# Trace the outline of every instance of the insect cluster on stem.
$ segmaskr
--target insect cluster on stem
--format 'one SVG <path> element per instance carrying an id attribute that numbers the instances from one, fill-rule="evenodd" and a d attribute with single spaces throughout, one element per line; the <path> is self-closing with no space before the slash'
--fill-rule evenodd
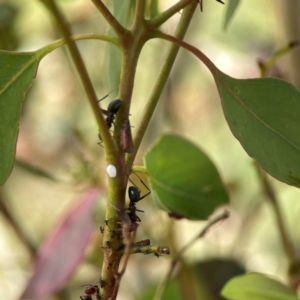
<path id="1" fill-rule="evenodd" d="M 123 122 L 121 129 L 120 136 L 120 141 L 119 143 L 122 150 L 127 153 L 132 153 L 134 150 L 134 146 L 132 138 L 130 122 L 129 119 L 125 119 Z M 114 125 L 116 129 L 116 124 L 114 123 L 115 117 L 122 105 L 122 100 L 118 99 L 114 99 L 116 100 L 111 101 L 108 106 L 106 110 L 101 108 L 101 112 L 106 116 L 105 121 L 109 129 Z M 108 96 L 112 91 L 97 101 L 99 102 L 103 100 L 108 97 Z M 101 142 L 102 140 L 100 133 L 97 134 L 99 138 Z"/>

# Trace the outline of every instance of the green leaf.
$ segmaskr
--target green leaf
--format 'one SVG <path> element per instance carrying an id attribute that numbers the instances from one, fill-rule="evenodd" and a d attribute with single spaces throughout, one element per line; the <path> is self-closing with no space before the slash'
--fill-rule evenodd
<path id="1" fill-rule="evenodd" d="M 23 102 L 25 95 L 31 84 L 36 74 L 38 65 L 43 56 L 44 56 L 64 43 L 61 39 L 50 45 L 35 52 L 21 53 L 17 53 L 0 50 L 0 101 L 0 150 L 0 186 L 3 185 L 9 176 L 12 170 L 15 158 L 16 146 L 19 128 L 19 121 Z"/>
<path id="2" fill-rule="evenodd" d="M 169 35 L 159 32 L 156 36 L 176 43 L 190 51 L 195 55 L 206 65 L 213 75 L 221 97 L 224 113 L 228 123 L 234 135 L 239 141 L 249 155 L 256 160 L 259 165 L 272 176 L 281 181 L 299 188 L 300 186 L 300 120 L 299 116 L 300 108 L 300 92 L 292 85 L 282 80 L 273 78 L 251 79 L 243 80 L 231 78 L 217 69 L 215 65 L 198 49 Z"/>
<path id="3" fill-rule="evenodd" d="M 240 2 L 240 0 L 230 0 L 227 6 L 227 9 L 225 17 L 224 25 L 224 29 L 226 30 L 230 21 L 232 18 Z"/>
<path id="4" fill-rule="evenodd" d="M 295 293 L 289 288 L 281 283 L 262 274 L 258 273 L 250 273 L 245 275 L 235 277 L 229 281 L 223 289 L 221 295 L 231 300 L 290 300 L 299 300 Z"/>
<path id="5" fill-rule="evenodd" d="M 253 79 L 241 80 L 232 78 L 219 71 L 215 75 L 216 82 L 222 101 L 224 113 L 228 123 L 234 135 L 240 142 L 248 154 L 250 156 L 256 160 L 259 165 L 271 175 L 279 180 L 296 187 L 300 187 L 300 119 L 299 115 L 300 109 L 300 93 L 295 87 L 285 81 L 273 78 Z"/>
<path id="6" fill-rule="evenodd" d="M 230 202 L 226 191 L 222 184 L 218 171 L 209 159 L 200 149 L 190 142 L 178 136 L 170 135 L 164 135 L 158 142 L 147 154 L 145 158 L 146 168 L 150 175 L 151 182 L 154 190 L 157 195 L 162 206 L 168 210 L 190 219 L 207 219 L 217 206 Z"/>
<path id="7" fill-rule="evenodd" d="M 11 172 L 13 166 L 19 127 L 19 121 L 23 99 L 36 73 L 40 57 L 37 52 L 25 53 L 13 53 L 0 51 L 0 63 L 1 67 L 0 72 L 0 141 L 0 163 L 1 167 L 0 178 L 0 186 L 3 185 Z"/>

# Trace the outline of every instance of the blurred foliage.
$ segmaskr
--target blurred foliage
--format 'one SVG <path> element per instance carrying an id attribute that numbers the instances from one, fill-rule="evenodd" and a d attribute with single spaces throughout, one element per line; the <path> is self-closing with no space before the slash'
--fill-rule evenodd
<path id="1" fill-rule="evenodd" d="M 224 286 L 232 277 L 243 274 L 245 270 L 238 262 L 230 259 L 211 259 L 203 262 L 198 262 L 193 268 L 196 276 L 198 285 L 200 286 L 202 290 L 206 292 L 206 299 L 216 300 L 220 300 L 225 299 L 219 294 Z"/>
<path id="2" fill-rule="evenodd" d="M 18 7 L 13 5 L 10 3 L 6 2 L 2 3 L 0 1 L 0 49 L 5 50 L 16 50 L 19 44 L 18 34 L 15 25 L 18 12 Z"/>

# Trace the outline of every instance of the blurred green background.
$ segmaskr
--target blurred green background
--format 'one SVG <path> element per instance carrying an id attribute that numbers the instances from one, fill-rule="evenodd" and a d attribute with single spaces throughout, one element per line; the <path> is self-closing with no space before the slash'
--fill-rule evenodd
<path id="1" fill-rule="evenodd" d="M 101 239 L 98 229 L 104 218 L 106 173 L 103 149 L 98 146 L 97 127 L 83 91 L 66 48 L 62 48 L 51 53 L 41 61 L 36 79 L 28 93 L 23 108 L 17 151 L 17 163 L 10 178 L 1 190 L 0 247 L 0 299 L 18 299 L 31 275 L 33 258 L 29 249 L 16 233 L 13 224 L 17 224 L 28 244 L 37 249 L 56 223 L 67 213 L 89 186 L 99 182 L 104 189 L 95 213 L 95 233 L 86 253 L 85 261 L 79 266 L 62 293 L 46 299 L 78 299 L 83 293 L 82 284 L 93 283 L 99 279 L 102 255 L 100 247 Z M 221 269 L 237 274 L 244 270 L 261 272 L 274 275 L 284 282 L 286 278 L 287 259 L 283 250 L 272 210 L 264 196 L 254 164 L 231 133 L 224 118 L 218 94 L 212 77 L 206 68 L 186 51 L 181 50 L 142 145 L 134 165 L 141 165 L 145 151 L 165 132 L 172 132 L 186 137 L 203 149 L 215 164 L 230 194 L 230 219 L 212 228 L 204 239 L 195 244 L 183 257 L 195 281 L 189 283 L 196 286 L 202 299 L 222 299 L 207 290 L 210 284 L 216 292 Z M 235 78 L 253 78 L 259 76 L 257 59 L 266 59 L 276 50 L 289 42 L 300 38 L 300 1 L 260 0 L 242 1 L 227 30 L 223 29 L 227 0 L 225 6 L 213 0 L 204 0 L 204 11 L 197 10 L 185 40 L 203 51 L 221 71 Z M 0 5 L 0 49 L 14 51 L 33 51 L 59 38 L 50 16 L 42 4 L 35 0 L 1 0 Z M 139 204 L 139 208 L 146 211 L 138 232 L 138 239 L 150 238 L 153 243 L 169 245 L 173 254 L 190 240 L 203 226 L 205 222 L 170 221 L 166 214 L 153 206 L 149 198 Z M 151 290 L 165 274 L 171 258 L 167 256 L 159 258 L 138 254 L 131 257 L 122 285 L 118 299 L 151 299 Z M 77 42 L 99 98 L 106 94 L 118 84 L 117 72 L 118 62 L 111 49 L 105 42 L 92 40 Z M 131 126 L 137 124 L 164 57 L 168 44 L 159 40 L 151 40 L 143 50 L 138 65 L 131 110 Z M 60 0 L 60 4 L 72 26 L 73 33 L 107 33 L 109 28 L 90 0 Z M 271 179 L 272 184 L 277 194 L 286 224 L 296 248 L 300 250 L 299 233 L 300 194 L 297 189 Z M 300 53 L 297 49 L 280 60 L 272 70 L 271 75 L 282 78 L 300 86 L 298 62 Z M 164 32 L 172 35 L 180 17 L 179 13 L 161 27 Z M 164 10 L 177 1 L 159 1 L 159 11 Z M 22 161 L 46 172 L 45 176 L 37 175 Z M 104 103 L 103 108 L 116 96 L 116 91 Z M 175 299 L 171 292 L 165 299 Z M 207 284 L 203 278 L 210 278 Z M 121 6 L 125 0 L 119 0 Z"/>

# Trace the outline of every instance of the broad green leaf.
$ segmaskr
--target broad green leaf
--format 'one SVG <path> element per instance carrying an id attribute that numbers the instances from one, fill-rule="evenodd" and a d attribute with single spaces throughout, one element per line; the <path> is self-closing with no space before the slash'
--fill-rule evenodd
<path id="1" fill-rule="evenodd" d="M 40 57 L 38 52 L 24 53 L 13 53 L 1 51 L 0 54 L 0 63 L 1 67 L 0 72 L 0 120 L 0 163 L 1 167 L 0 176 L 0 185 L 3 185 L 10 173 L 12 169 L 15 157 L 16 145 L 19 127 L 19 121 L 23 99 L 36 73 Z"/>
<path id="2" fill-rule="evenodd" d="M 229 0 L 229 2 L 227 6 L 227 9 L 225 17 L 224 25 L 224 29 L 226 30 L 230 21 L 232 18 L 240 2 L 240 0 Z"/>
<path id="3" fill-rule="evenodd" d="M 266 276 L 266 275 L 258 273 L 251 273 L 244 275 L 235 277 L 229 281 L 223 289 L 221 295 L 231 300 L 295 300 L 299 300 L 295 293 L 291 289 L 279 282 Z"/>
<path id="4" fill-rule="evenodd" d="M 256 160 L 259 165 L 271 175 L 279 180 L 296 187 L 300 187 L 300 119 L 299 115 L 300 109 L 300 93 L 295 87 L 285 81 L 273 78 L 253 79 L 241 80 L 232 78 L 219 71 L 215 75 L 216 82 L 222 101 L 224 113 L 228 123 L 234 135 L 240 142 L 248 154 L 250 156 Z"/>
<path id="5" fill-rule="evenodd" d="M 16 146 L 19 128 L 19 120 L 23 102 L 25 95 L 31 84 L 36 74 L 38 65 L 43 56 L 55 49 L 63 44 L 62 39 L 50 45 L 35 52 L 21 53 L 17 53 L 5 51 L 0 51 L 0 121 L 0 186 L 3 185 L 9 176 L 12 170 L 15 158 Z"/>
<path id="6" fill-rule="evenodd" d="M 273 78 L 251 79 L 242 80 L 232 78 L 218 70 L 214 64 L 198 49 L 184 42 L 162 33 L 158 33 L 156 36 L 177 43 L 191 52 L 199 58 L 208 68 L 214 77 L 222 102 L 224 113 L 228 123 L 234 135 L 240 142 L 246 151 L 264 170 L 277 179 L 293 186 L 300 188 L 300 120 L 299 116 L 300 108 L 300 92 L 292 85 L 282 80 Z"/>
<path id="7" fill-rule="evenodd" d="M 217 206 L 230 202 L 226 191 L 222 184 L 218 171 L 209 159 L 200 149 L 190 142 L 178 136 L 170 135 L 164 135 L 158 142 L 147 154 L 145 158 L 146 168 L 150 175 L 152 186 L 160 201 L 162 206 L 168 210 L 190 219 L 207 219 Z"/>

